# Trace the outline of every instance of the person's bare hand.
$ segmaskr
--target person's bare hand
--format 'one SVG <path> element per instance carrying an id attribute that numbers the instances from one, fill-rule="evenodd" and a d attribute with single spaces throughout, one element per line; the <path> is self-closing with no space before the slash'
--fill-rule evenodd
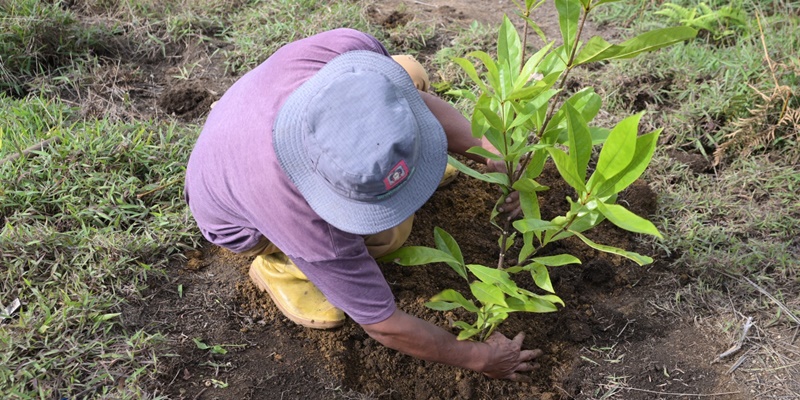
<path id="1" fill-rule="evenodd" d="M 509 339 L 501 333 L 494 332 L 484 343 L 490 346 L 489 359 L 487 367 L 483 372 L 487 377 L 498 379 L 506 379 L 514 381 L 527 381 L 531 378 L 519 372 L 528 372 L 538 367 L 539 365 L 531 362 L 544 353 L 540 349 L 529 350 L 522 350 L 522 345 L 525 335 L 521 332 L 515 336 L 513 340 Z"/>
<path id="2" fill-rule="evenodd" d="M 507 219 L 512 220 L 521 214 L 520 202 L 519 197 L 519 192 L 513 191 L 506 196 L 504 203 L 499 205 L 497 211 L 504 215 Z M 505 163 L 500 161 L 490 160 L 487 163 L 487 172 L 495 172 L 506 173 L 507 169 Z"/>

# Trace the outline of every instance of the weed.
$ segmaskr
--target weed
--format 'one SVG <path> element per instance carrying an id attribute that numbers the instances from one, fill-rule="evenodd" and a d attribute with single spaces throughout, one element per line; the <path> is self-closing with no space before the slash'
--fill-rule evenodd
<path id="1" fill-rule="evenodd" d="M 715 10 L 703 1 L 691 8 L 683 7 L 677 4 L 668 2 L 663 4 L 661 10 L 656 12 L 656 14 L 665 16 L 673 22 L 679 23 L 700 30 L 699 36 L 704 36 L 709 41 L 715 43 L 733 43 L 732 36 L 745 36 L 749 34 L 749 29 L 745 12 L 739 5 L 729 4 Z"/>
<path id="2" fill-rule="evenodd" d="M 0 292 L 19 297 L 23 304 L 18 318 L 0 330 L 0 387 L 13 397 L 74 398 L 109 396 L 120 398 L 137 398 L 158 372 L 156 350 L 163 340 L 160 335 L 124 328 L 128 324 L 119 309 L 126 299 L 136 298 L 148 277 L 156 274 L 175 253 L 196 241 L 179 188 L 171 185 L 142 198 L 136 196 L 149 187 L 183 175 L 183 160 L 191 145 L 193 136 L 172 126 L 152 123 L 116 124 L 76 120 L 75 110 L 42 99 L 31 101 L 3 100 L 2 114 L 14 116 L 14 123 L 5 131 L 18 148 L 52 134 L 61 136 L 61 143 L 35 156 L 4 163 L 0 168 L 3 184 L 0 209 L 4 224 L 0 236 Z"/>

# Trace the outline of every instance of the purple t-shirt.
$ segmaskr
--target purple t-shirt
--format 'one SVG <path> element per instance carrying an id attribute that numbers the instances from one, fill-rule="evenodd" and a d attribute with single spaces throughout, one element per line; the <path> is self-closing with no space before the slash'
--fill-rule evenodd
<path id="1" fill-rule="evenodd" d="M 385 48 L 372 36 L 352 29 L 336 29 L 285 45 L 260 65 L 242 77 L 228 90 L 211 111 L 188 162 L 185 185 L 186 201 L 204 237 L 213 243 L 236 252 L 242 252 L 254 247 L 263 235 L 292 259 L 333 305 L 341 309 L 360 325 L 380 322 L 391 316 L 395 309 L 394 298 L 375 260 L 368 253 L 361 235 L 344 232 L 330 225 L 314 212 L 281 168 L 273 148 L 272 137 L 273 123 L 281 107 L 290 94 L 337 55 L 354 50 L 367 50 L 390 56 Z"/>

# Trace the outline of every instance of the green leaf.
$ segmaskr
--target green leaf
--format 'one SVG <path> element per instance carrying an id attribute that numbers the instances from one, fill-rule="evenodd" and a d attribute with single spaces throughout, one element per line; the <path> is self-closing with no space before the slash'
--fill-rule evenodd
<path id="1" fill-rule="evenodd" d="M 592 142 L 593 146 L 604 144 L 610 134 L 611 130 L 606 128 L 600 127 L 590 127 L 590 133 L 592 137 Z"/>
<path id="2" fill-rule="evenodd" d="M 553 147 L 547 149 L 559 172 L 566 182 L 579 193 L 586 192 L 584 178 L 579 175 L 577 171 L 577 167 L 569 156 L 561 150 Z"/>
<path id="3" fill-rule="evenodd" d="M 120 313 L 106 313 L 108 314 L 103 314 L 98 316 L 94 318 L 96 322 L 103 322 L 117 317 L 122 314 Z"/>
<path id="4" fill-rule="evenodd" d="M 548 266 L 561 266 L 571 264 L 581 264 L 581 261 L 577 258 L 571 255 L 567 254 L 559 254 L 561 255 L 551 256 L 539 257 L 532 259 L 532 261 Z"/>
<path id="5" fill-rule="evenodd" d="M 449 233 L 438 227 L 434 227 L 434 238 L 437 248 L 440 250 L 450 254 L 457 262 L 447 262 L 449 266 L 459 274 L 462 278 L 467 279 L 463 256 L 460 248 L 456 241 Z"/>
<path id="6" fill-rule="evenodd" d="M 574 65 L 579 65 L 604 60 L 604 57 L 613 56 L 614 53 L 619 51 L 619 49 L 615 49 L 615 46 L 599 36 L 594 36 L 587 41 L 575 58 Z"/>
<path id="7" fill-rule="evenodd" d="M 559 17 L 559 24 L 564 45 L 568 52 L 572 51 L 573 45 L 577 39 L 577 33 L 581 10 L 581 5 L 579 0 L 555 0 L 556 9 L 557 9 Z"/>
<path id="8" fill-rule="evenodd" d="M 537 192 L 548 190 L 548 187 L 540 184 L 533 179 L 525 177 L 522 177 L 513 184 L 513 189 L 522 193 L 522 192 L 534 194 Z M 543 149 L 550 146 L 541 146 L 541 149 Z"/>
<path id="9" fill-rule="evenodd" d="M 591 121 L 597 114 L 602 106 L 602 100 L 592 87 L 586 87 L 569 97 L 565 103 L 571 104 L 580 114 L 585 122 Z M 566 114 L 566 108 L 562 105 L 554 115 L 550 122 L 551 126 L 557 126 L 561 124 L 565 118 Z M 562 143 L 567 141 L 561 141 Z"/>
<path id="10" fill-rule="evenodd" d="M 628 231 L 647 234 L 662 238 L 664 238 L 652 222 L 639 216 L 620 205 L 616 204 L 608 204 L 598 201 L 597 205 L 600 212 L 610 221 L 617 226 Z"/>
<path id="11" fill-rule="evenodd" d="M 385 256 L 379 258 L 377 261 L 382 262 L 393 262 L 400 265 L 407 266 L 423 265 L 437 262 L 454 263 L 458 262 L 454 257 L 446 252 L 436 249 L 420 246 L 407 246 L 399 249 Z"/>
<path id="12" fill-rule="evenodd" d="M 439 301 L 431 301 L 423 303 L 425 306 L 431 309 L 438 311 L 448 311 L 462 307 L 462 305 L 455 303 L 451 302 Z"/>
<path id="13" fill-rule="evenodd" d="M 491 268 L 484 266 L 476 264 L 468 264 L 467 267 L 471 273 L 477 277 L 480 281 L 491 284 L 500 284 L 509 281 L 509 276 L 507 272 L 495 268 Z"/>
<path id="14" fill-rule="evenodd" d="M 685 26 L 658 29 L 644 33 L 618 45 L 611 44 L 599 37 L 592 37 L 583 48 L 575 59 L 574 65 L 584 64 L 603 60 L 632 58 L 644 52 L 652 51 L 680 42 L 696 37 L 697 32 L 695 29 Z"/>
<path id="15" fill-rule="evenodd" d="M 498 44 L 498 60 L 501 62 L 505 62 L 511 73 L 516 74 L 520 71 L 521 63 L 521 45 L 519 36 L 515 26 L 511 22 L 507 16 L 505 16 L 499 31 Z"/>
<path id="16" fill-rule="evenodd" d="M 540 219 L 532 218 L 525 219 L 519 220 L 513 222 L 513 226 L 519 231 L 523 233 L 532 232 L 540 232 L 546 230 L 552 229 L 556 229 L 560 228 L 560 226 L 553 224 L 549 221 L 545 221 Z"/>
<path id="17" fill-rule="evenodd" d="M 491 109 L 487 107 L 475 107 L 475 111 L 482 113 L 488 122 L 489 122 L 490 126 L 499 132 L 505 131 L 504 123 L 500 116 Z"/>
<path id="18" fill-rule="evenodd" d="M 696 37 L 697 33 L 695 29 L 685 26 L 671 27 L 653 30 L 642 34 L 626 41 L 618 45 L 622 48 L 612 59 L 621 59 L 632 58 L 641 53 L 652 51 L 680 42 Z"/>
<path id="19" fill-rule="evenodd" d="M 546 151 L 535 151 L 528 165 L 528 166 L 524 172 L 523 176 L 527 178 L 534 179 L 541 175 L 548 154 Z"/>
<path id="20" fill-rule="evenodd" d="M 541 233 L 537 232 L 527 232 L 523 234 L 523 246 L 518 256 L 518 264 L 522 264 L 524 260 L 532 254 L 536 248 L 533 243 L 534 233 L 535 233 L 537 238 L 541 243 Z M 506 272 L 513 273 L 520 272 L 515 269 L 521 267 L 506 268 Z"/>
<path id="21" fill-rule="evenodd" d="M 451 156 L 448 156 L 448 163 L 454 167 L 461 172 L 469 176 L 486 182 L 508 186 L 508 177 L 504 174 L 500 174 L 500 176 L 493 174 L 483 174 L 472 169 L 467 166 Z"/>
<path id="22" fill-rule="evenodd" d="M 197 338 L 193 338 L 193 341 L 196 345 L 196 347 L 202 350 L 206 350 L 210 348 L 210 346 L 209 346 L 198 339 Z"/>
<path id="23" fill-rule="evenodd" d="M 472 153 L 491 160 L 499 161 L 503 160 L 503 157 L 480 146 L 475 146 L 467 150 L 468 153 Z"/>
<path id="24" fill-rule="evenodd" d="M 499 305 L 506 306 L 505 296 L 502 290 L 498 287 L 488 283 L 477 281 L 470 284 L 470 288 L 472 293 L 484 306 L 489 305 Z"/>
<path id="25" fill-rule="evenodd" d="M 487 75 L 489 79 L 491 86 L 497 90 L 501 87 L 499 77 L 498 67 L 494 60 L 486 53 L 482 51 L 474 51 L 467 54 L 468 57 L 474 57 L 479 59 L 484 65 L 487 70 Z"/>
<path id="26" fill-rule="evenodd" d="M 566 63 L 568 58 L 567 51 L 564 45 L 561 45 L 552 50 L 549 54 L 547 54 L 537 68 L 539 72 L 546 76 L 552 73 L 561 74 L 567 67 Z"/>
<path id="27" fill-rule="evenodd" d="M 533 263 L 530 268 L 532 277 L 536 285 L 540 288 L 551 293 L 555 293 L 550 279 L 548 268 L 546 266 L 539 263 Z"/>
<path id="28" fill-rule="evenodd" d="M 597 210 L 593 210 L 584 214 L 583 214 L 575 219 L 570 226 L 570 230 L 582 232 L 592 228 L 596 226 L 606 218 Z M 550 239 L 553 241 L 562 239 L 573 235 L 568 231 L 564 231 Z"/>
<path id="29" fill-rule="evenodd" d="M 565 103 L 568 137 L 569 135 L 569 155 L 576 167 L 576 171 L 581 182 L 585 181 L 588 164 L 592 150 L 592 141 L 588 127 L 579 113 L 570 103 Z"/>
<path id="30" fill-rule="evenodd" d="M 558 311 L 557 307 L 551 302 L 538 298 L 530 298 L 524 301 L 516 298 L 509 298 L 507 311 L 516 311 L 527 312 L 544 313 Z"/>
<path id="31" fill-rule="evenodd" d="M 551 41 L 530 57 L 526 62 L 522 70 L 514 83 L 513 89 L 516 91 L 520 89 L 530 82 L 534 74 L 536 68 L 553 45 L 555 43 Z"/>
<path id="32" fill-rule="evenodd" d="M 626 168 L 632 161 L 635 153 L 637 140 L 636 138 L 639 122 L 643 114 L 641 112 L 626 118 L 620 122 L 613 128 L 601 149 L 594 175 L 602 176 L 606 180 L 612 178 Z M 590 188 L 592 188 L 593 181 L 590 179 Z"/>
<path id="33" fill-rule="evenodd" d="M 557 296 L 552 294 L 540 295 L 533 294 L 532 297 L 544 300 L 545 301 L 550 302 L 554 304 L 560 304 L 565 307 L 565 304 L 561 298 Z"/>
<path id="34" fill-rule="evenodd" d="M 461 89 L 450 89 L 452 90 L 447 90 L 444 94 L 456 97 L 463 98 L 467 99 L 473 102 L 477 101 L 477 98 L 473 92 L 469 90 Z"/>
<path id="35" fill-rule="evenodd" d="M 593 7 L 596 7 L 603 4 L 611 3 L 621 1 L 619 0 L 599 0 L 593 4 Z"/>
<path id="36" fill-rule="evenodd" d="M 638 137 L 636 141 L 636 146 L 634 154 L 630 163 L 626 169 L 610 179 L 607 179 L 596 171 L 590 179 L 591 186 L 597 198 L 603 198 L 620 192 L 626 188 L 639 178 L 651 161 L 661 129 L 655 131 Z M 599 175 L 596 179 L 594 175 Z M 593 179 L 598 180 L 593 183 Z"/>
<path id="37" fill-rule="evenodd" d="M 466 340 L 480 333 L 482 331 L 478 329 L 468 325 L 467 324 L 468 328 L 464 328 L 462 327 L 463 330 L 458 334 L 457 339 L 458 340 Z"/>
<path id="38" fill-rule="evenodd" d="M 469 60 L 462 58 L 454 57 L 453 61 L 461 67 L 472 81 L 478 85 L 483 92 L 487 92 L 488 90 L 485 84 L 479 76 L 474 66 Z"/>
<path id="39" fill-rule="evenodd" d="M 432 307 L 428 304 L 438 305 L 440 303 L 445 303 L 456 304 L 458 305 L 449 309 L 460 307 L 462 307 L 471 312 L 478 312 L 479 310 L 471 300 L 468 300 L 458 292 L 452 289 L 447 289 L 432 297 L 426 305 L 427 307 L 443 311 L 448 311 Z"/>
<path id="40" fill-rule="evenodd" d="M 506 271 L 475 264 L 471 264 L 466 266 L 474 276 L 475 275 L 481 282 L 494 285 L 507 295 L 515 297 L 520 296 L 518 290 L 519 288 Z"/>
<path id="41" fill-rule="evenodd" d="M 610 246 L 598 244 L 592 241 L 577 231 L 570 230 L 568 231 L 581 239 L 584 243 L 597 250 L 622 256 L 632 260 L 641 266 L 649 264 L 653 262 L 653 259 L 647 256 L 641 255 L 637 253 Z"/>
<path id="42" fill-rule="evenodd" d="M 522 88 L 512 90 L 507 97 L 504 97 L 503 100 L 525 101 L 539 96 L 543 93 L 548 90 L 552 87 L 552 83 L 542 80 L 540 80 L 531 85 L 522 87 Z"/>
<path id="43" fill-rule="evenodd" d="M 531 191 L 520 191 L 519 194 L 520 203 L 520 207 L 523 213 L 523 219 L 541 219 L 540 207 L 538 197 L 536 193 Z M 535 230 L 536 237 L 541 241 L 541 235 Z"/>

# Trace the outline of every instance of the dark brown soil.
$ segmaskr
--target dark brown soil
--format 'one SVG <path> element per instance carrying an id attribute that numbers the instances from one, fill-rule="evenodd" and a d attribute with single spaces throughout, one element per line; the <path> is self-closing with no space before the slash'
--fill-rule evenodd
<path id="1" fill-rule="evenodd" d="M 530 384 L 493 381 L 473 372 L 417 360 L 381 346 L 351 321 L 335 331 L 317 331 L 301 328 L 284 318 L 268 298 L 251 284 L 245 274 L 251 260 L 212 246 L 187 254 L 188 263 L 174 268 L 162 286 L 154 289 L 153 298 L 139 313 L 169 338 L 170 352 L 176 353 L 163 377 L 163 390 L 173 398 L 250 398 L 255 399 L 356 397 L 402 399 L 527 399 L 596 398 L 619 390 L 625 399 L 652 399 L 665 392 L 705 394 L 739 391 L 720 366 L 708 364 L 722 349 L 719 343 L 663 306 L 679 274 L 657 261 L 653 266 L 639 267 L 629 261 L 593 251 L 578 240 L 567 240 L 545 251 L 551 254 L 569 252 L 581 258 L 583 265 L 554 268 L 552 273 L 555 289 L 568 306 L 555 314 L 513 314 L 501 328 L 507 336 L 526 331 L 525 348 L 542 348 L 545 352 Z M 450 186 L 437 192 L 418 213 L 410 244 L 432 245 L 432 227 L 439 226 L 452 234 L 461 245 L 469 262 L 493 264 L 497 242 L 486 219 L 496 194 L 484 183 L 461 176 Z M 406 267 L 383 265 L 384 274 L 393 289 L 400 309 L 447 328 L 449 318 L 469 318 L 461 313 L 439 313 L 424 308 L 424 301 L 445 288 L 464 289 L 461 279 L 445 265 Z M 605 223 L 589 234 L 596 241 L 652 254 L 636 237 Z M 645 182 L 638 182 L 619 199 L 640 215 L 653 213 L 656 198 Z M 554 169 L 547 168 L 542 182 L 552 187 L 542 199 L 545 213 L 556 212 L 570 190 L 553 177 Z M 219 355 L 197 348 L 194 337 L 207 344 L 229 345 L 227 354 Z M 215 387 L 212 379 L 228 384 L 224 389 Z M 739 399 L 745 397 L 729 394 L 718 399 Z M 181 284 L 183 297 L 177 294 Z"/>
<path id="2" fill-rule="evenodd" d="M 442 399 L 582 399 L 598 398 L 653 399 L 679 395 L 685 398 L 744 399 L 740 389 L 720 365 L 709 362 L 728 346 L 671 310 L 673 294 L 685 273 L 671 268 L 648 242 L 605 222 L 588 234 L 595 241 L 652 255 L 657 262 L 643 268 L 626 259 L 595 251 L 573 237 L 546 248 L 544 254 L 573 253 L 583 264 L 553 268 L 552 277 L 556 292 L 566 303 L 566 308 L 552 314 L 514 314 L 499 329 L 508 336 L 525 331 L 525 347 L 544 350 L 530 384 L 490 380 L 475 372 L 420 361 L 381 346 L 352 321 L 333 331 L 318 331 L 301 328 L 284 318 L 267 296 L 256 289 L 246 277 L 251 259 L 209 245 L 186 254 L 188 261 L 172 267 L 166 276 L 152 285 L 149 298 L 139 304 L 131 304 L 124 314 L 129 327 L 164 332 L 166 353 L 159 391 L 174 399 L 308 399 L 333 398 Z M 469 263 L 496 264 L 497 238 L 487 216 L 498 194 L 486 184 L 461 176 L 449 187 L 439 190 L 418 213 L 409 244 L 433 246 L 433 228 L 438 226 L 453 234 Z M 436 313 L 422 304 L 444 288 L 466 289 L 461 279 L 445 265 L 406 267 L 385 264 L 382 268 L 402 310 L 450 330 L 448 320 L 470 318 L 460 312 Z M 417 2 L 393 0 L 374 4 L 369 16 L 388 28 L 407 23 L 411 15 L 436 18 L 444 23 L 468 23 L 474 19 L 496 24 L 504 12 L 513 13 L 513 2 L 436 0 Z M 203 81 L 165 81 L 174 83 L 157 92 L 158 113 L 189 119 L 202 117 L 221 92 L 207 90 Z M 562 213 L 573 191 L 558 179 L 554 168 L 547 168 L 540 182 L 552 188 L 540 198 L 545 219 Z M 619 201 L 641 216 L 654 215 L 658 196 L 641 180 L 621 195 Z M 543 9 L 539 20 L 549 37 L 559 37 L 554 9 Z M 221 345 L 228 352 L 222 355 L 198 348 L 194 338 L 208 345 Z M 519 284 L 534 286 L 529 277 Z"/>

